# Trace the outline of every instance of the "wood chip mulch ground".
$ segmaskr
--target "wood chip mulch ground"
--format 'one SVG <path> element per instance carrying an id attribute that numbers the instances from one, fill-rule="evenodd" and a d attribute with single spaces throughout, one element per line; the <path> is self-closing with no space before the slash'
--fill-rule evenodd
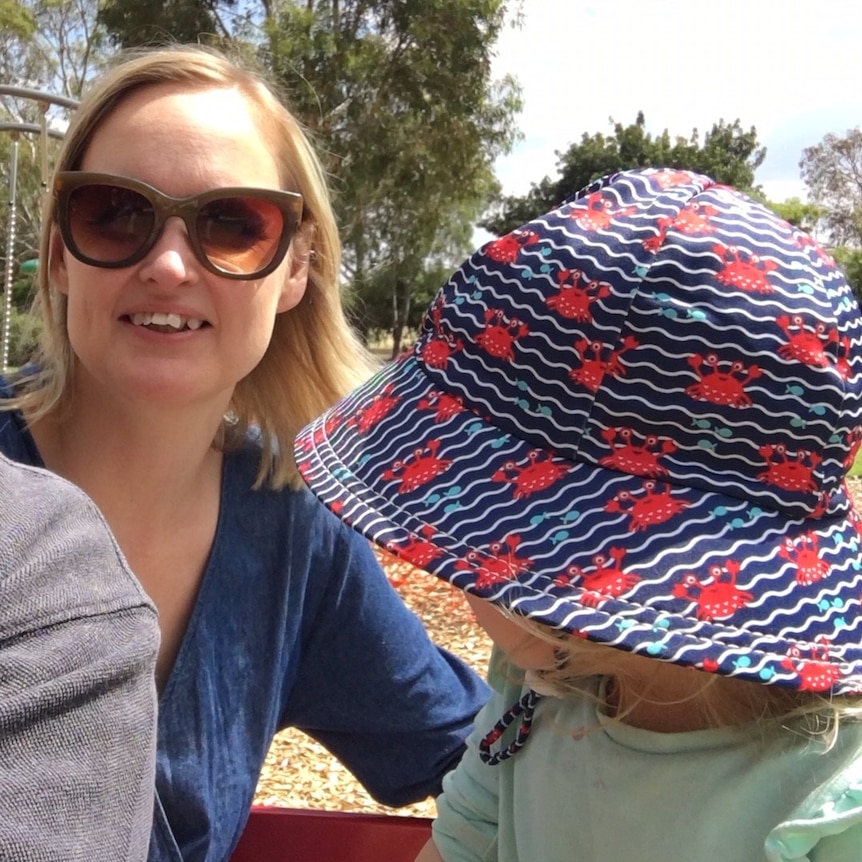
<path id="1" fill-rule="evenodd" d="M 255 804 L 292 807 L 423 816 L 433 817 L 435 812 L 434 800 L 430 800 L 400 809 L 385 808 L 374 801 L 343 766 L 315 741 L 296 730 L 288 730 L 276 736 L 263 768 L 255 799 Z M 381 551 L 380 558 L 390 579 L 406 602 L 423 621 L 434 640 L 460 656 L 484 676 L 490 652 L 490 641 L 474 620 L 461 594 L 432 576 L 414 569 Z M 855 479 L 848 482 L 858 506 L 862 509 L 862 480 Z"/>

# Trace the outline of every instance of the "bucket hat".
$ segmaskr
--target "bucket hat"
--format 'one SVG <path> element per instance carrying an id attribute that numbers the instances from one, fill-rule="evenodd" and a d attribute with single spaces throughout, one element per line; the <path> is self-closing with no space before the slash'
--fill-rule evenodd
<path id="1" fill-rule="evenodd" d="M 398 556 L 469 592 L 551 628 L 639 654 L 761 683 L 839 694 L 862 692 L 862 524 L 843 482 L 862 438 L 862 318 L 851 290 L 833 260 L 810 238 L 740 192 L 684 170 L 625 171 L 596 181 L 569 202 L 479 249 L 444 284 L 426 312 L 416 345 L 302 431 L 295 446 L 300 472 L 313 491 L 345 521 Z"/>

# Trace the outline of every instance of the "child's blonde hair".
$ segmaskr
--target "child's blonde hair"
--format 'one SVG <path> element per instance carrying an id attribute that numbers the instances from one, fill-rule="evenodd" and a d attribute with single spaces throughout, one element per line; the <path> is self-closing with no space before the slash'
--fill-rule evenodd
<path id="1" fill-rule="evenodd" d="M 803 691 L 710 673 L 592 642 L 529 620 L 504 608 L 497 607 L 505 616 L 523 629 L 525 637 L 537 638 L 552 645 L 556 658 L 555 666 L 538 671 L 543 683 L 563 695 L 585 696 L 596 700 L 599 706 L 614 720 L 624 721 L 632 707 L 643 701 L 659 706 L 689 703 L 704 727 L 717 728 L 753 726 L 767 739 L 785 732 L 821 739 L 826 751 L 834 744 L 841 722 L 862 719 L 862 699 L 848 696 L 825 696 L 814 691 Z M 651 680 L 671 674 L 687 674 L 685 689 L 689 692 L 673 702 L 650 696 Z M 635 680 L 642 692 L 626 710 L 617 712 L 607 698 L 615 689 L 630 686 Z M 598 699 L 586 679 L 603 676 L 612 683 Z"/>

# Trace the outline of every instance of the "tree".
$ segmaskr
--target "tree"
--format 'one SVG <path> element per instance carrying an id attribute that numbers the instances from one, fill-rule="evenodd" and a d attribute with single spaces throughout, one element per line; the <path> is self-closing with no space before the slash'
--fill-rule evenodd
<path id="1" fill-rule="evenodd" d="M 834 258 L 845 274 L 848 282 L 861 306 L 862 304 L 862 249 L 843 246 L 831 250 Z"/>
<path id="2" fill-rule="evenodd" d="M 100 7 L 98 20 L 112 35 L 113 41 L 124 48 L 146 45 L 177 43 L 214 42 L 232 38 L 232 28 L 225 22 L 232 20 L 237 4 L 236 0 L 144 0 L 130 2 L 124 0 L 107 0 Z"/>
<path id="3" fill-rule="evenodd" d="M 815 233 L 826 212 L 821 205 L 809 202 L 804 202 L 798 197 L 793 197 L 781 202 L 766 201 L 767 205 L 782 218 L 789 223 L 809 233 Z"/>
<path id="4" fill-rule="evenodd" d="M 507 233 L 535 216 L 552 209 L 598 177 L 618 170 L 654 166 L 688 169 L 707 174 L 717 181 L 747 191 L 754 191 L 754 173 L 766 156 L 766 149 L 758 146 L 756 129 L 752 127 L 746 132 L 737 120 L 730 124 L 721 119 L 706 133 L 701 144 L 697 129 L 693 129 L 689 138 L 671 137 L 667 130 L 655 138 L 647 132 L 644 114 L 639 111 L 635 123 L 625 126 L 612 120 L 613 134 L 609 136 L 599 133 L 583 135 L 580 142 L 572 144 L 565 153 L 557 153 L 559 176 L 555 179 L 547 177 L 533 184 L 525 196 L 505 196 L 479 224 L 498 236 Z"/>
<path id="5" fill-rule="evenodd" d="M 813 200 L 825 210 L 824 223 L 829 232 L 831 242 L 837 246 L 848 245 L 862 248 L 862 130 L 858 127 L 847 131 L 843 138 L 834 134 L 827 134 L 820 143 L 804 150 L 800 164 L 802 178 L 808 188 Z"/>
<path id="6" fill-rule="evenodd" d="M 515 137 L 511 120 L 520 106 L 518 89 L 510 78 L 495 83 L 490 76 L 491 52 L 507 10 L 502 0 L 381 0 L 371 3 L 354 0 L 310 0 L 304 6 L 285 4 L 269 26 L 270 66 L 289 94 L 291 105 L 313 134 L 331 177 L 344 245 L 345 271 L 365 304 L 356 308 L 356 321 L 365 332 L 380 325 L 383 308 L 391 315 L 387 328 L 393 333 L 394 353 L 400 349 L 400 333 L 411 323 L 426 272 L 469 251 L 474 220 L 498 190 L 491 166 L 496 156 L 508 150 Z M 388 302 L 381 307 L 378 292 L 388 284 Z M 375 295 L 375 311 L 367 313 Z"/>

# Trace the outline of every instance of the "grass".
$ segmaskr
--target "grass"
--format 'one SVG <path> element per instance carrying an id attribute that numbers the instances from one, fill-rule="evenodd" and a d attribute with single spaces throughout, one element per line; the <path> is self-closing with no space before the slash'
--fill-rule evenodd
<path id="1" fill-rule="evenodd" d="M 862 451 L 860 451 L 856 458 L 854 463 L 849 472 L 849 476 L 862 477 Z"/>

